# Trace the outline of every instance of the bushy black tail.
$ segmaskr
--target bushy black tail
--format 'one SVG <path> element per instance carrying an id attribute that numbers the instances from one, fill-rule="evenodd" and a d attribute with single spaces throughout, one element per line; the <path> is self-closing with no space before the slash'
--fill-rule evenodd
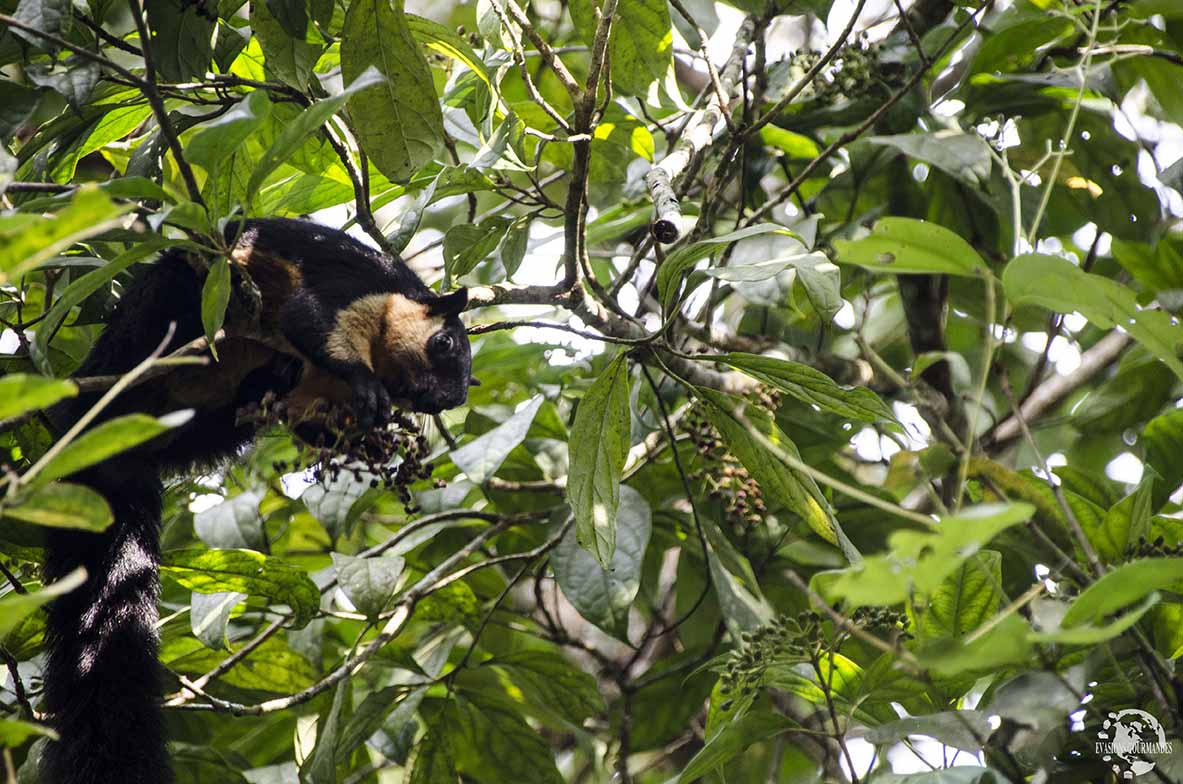
<path id="1" fill-rule="evenodd" d="M 85 585 L 55 601 L 48 610 L 49 650 L 45 705 L 62 740 L 48 745 L 42 764 L 43 784 L 166 784 L 171 781 L 162 726 L 158 654 L 159 536 L 162 486 L 154 475 L 139 475 L 118 478 L 76 477 L 100 491 L 108 500 L 117 522 L 102 534 L 58 530 L 50 538 L 46 574 L 54 580 L 81 564 L 89 573 Z"/>

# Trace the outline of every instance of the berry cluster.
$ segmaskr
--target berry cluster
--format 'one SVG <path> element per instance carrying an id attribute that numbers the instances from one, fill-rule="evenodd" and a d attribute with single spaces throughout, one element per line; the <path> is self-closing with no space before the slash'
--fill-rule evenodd
<path id="1" fill-rule="evenodd" d="M 893 78 L 900 69 L 895 64 L 882 62 L 879 44 L 868 43 L 865 31 L 840 49 L 834 58 L 807 86 L 800 94 L 798 101 L 817 100 L 829 106 L 843 100 L 857 99 L 874 92 L 877 86 L 885 84 L 892 86 L 898 79 Z M 786 85 L 796 85 L 821 59 L 822 53 L 815 50 L 802 50 L 793 54 L 787 61 Z"/>
<path id="2" fill-rule="evenodd" d="M 708 488 L 708 497 L 721 504 L 727 518 L 733 525 L 750 526 L 761 523 L 767 510 L 762 491 L 755 480 L 730 451 L 718 432 L 697 405 L 688 413 L 685 426 L 700 456 L 697 467 L 691 471 L 690 481 Z M 777 389 L 758 387 L 744 394 L 752 404 L 774 412 L 780 404 L 781 394 Z"/>
<path id="3" fill-rule="evenodd" d="M 766 670 L 771 666 L 781 664 L 791 665 L 809 660 L 803 642 L 816 640 L 819 634 L 820 618 L 814 613 L 806 611 L 795 617 L 779 616 L 760 628 L 740 635 L 740 644 L 728 654 L 720 680 L 720 694 L 727 699 L 720 706 L 723 711 L 730 710 L 733 698 L 749 698 L 761 684 Z"/>
<path id="4" fill-rule="evenodd" d="M 906 631 L 909 625 L 909 620 L 905 612 L 894 610 L 884 607 L 859 607 L 851 614 L 851 621 L 856 625 L 875 635 L 890 641 L 911 639 L 912 635 Z"/>
<path id="5" fill-rule="evenodd" d="M 386 424 L 367 429 L 357 427 L 353 413 L 348 407 L 319 402 L 311 417 L 304 415 L 299 422 L 293 422 L 285 401 L 269 394 L 260 405 L 241 410 L 238 419 L 271 426 L 291 427 L 297 436 L 298 457 L 292 462 L 280 461 L 273 466 L 279 472 L 295 470 L 302 466 L 310 466 L 313 481 L 332 481 L 351 474 L 356 482 L 363 482 L 368 476 L 370 487 L 382 487 L 395 493 L 409 512 L 415 511 L 410 488 L 415 482 L 430 478 L 433 467 L 427 460 L 430 446 L 416 422 L 397 410 Z"/>
<path id="6" fill-rule="evenodd" d="M 1131 549 L 1130 555 L 1131 559 L 1158 557 L 1176 557 L 1183 556 L 1183 543 L 1166 544 L 1164 536 L 1160 535 L 1150 542 L 1145 536 L 1141 536 Z"/>

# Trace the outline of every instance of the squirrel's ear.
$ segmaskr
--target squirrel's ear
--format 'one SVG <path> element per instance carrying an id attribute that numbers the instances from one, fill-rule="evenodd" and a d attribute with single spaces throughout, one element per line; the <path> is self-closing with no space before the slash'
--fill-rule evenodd
<path id="1" fill-rule="evenodd" d="M 468 302 L 468 289 L 463 287 L 447 294 L 437 297 L 429 303 L 428 312 L 429 316 L 454 316 L 463 312 Z"/>
<path id="2" fill-rule="evenodd" d="M 468 383 L 469 387 L 477 387 L 481 386 L 480 380 L 474 377 L 470 377 L 470 378 Z"/>

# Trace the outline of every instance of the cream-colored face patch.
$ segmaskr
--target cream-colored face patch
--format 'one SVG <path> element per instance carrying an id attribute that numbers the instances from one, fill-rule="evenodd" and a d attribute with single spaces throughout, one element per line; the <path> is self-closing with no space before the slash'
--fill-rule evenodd
<path id="1" fill-rule="evenodd" d="M 330 356 L 339 360 L 360 362 L 372 370 L 374 369 L 373 356 L 373 346 L 376 338 L 383 330 L 386 318 L 387 303 L 390 298 L 399 296 L 386 293 L 368 295 L 356 300 L 338 314 L 334 326 L 327 339 L 327 350 Z"/>
<path id="2" fill-rule="evenodd" d="M 428 308 L 426 304 L 414 301 L 398 294 L 391 294 L 386 305 L 385 321 L 379 349 L 384 356 L 412 359 L 425 366 L 427 362 L 426 353 L 426 344 L 429 338 L 442 328 L 444 321 L 442 316 L 428 316 Z"/>

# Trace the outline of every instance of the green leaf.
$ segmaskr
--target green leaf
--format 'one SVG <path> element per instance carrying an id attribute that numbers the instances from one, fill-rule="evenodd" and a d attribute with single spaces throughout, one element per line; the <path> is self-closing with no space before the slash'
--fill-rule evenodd
<path id="1" fill-rule="evenodd" d="M 182 425 L 192 417 L 192 411 L 179 411 L 159 418 L 143 414 L 131 414 L 107 421 L 85 432 L 75 439 L 47 464 L 37 477 L 38 481 L 43 482 L 71 475 L 83 469 L 101 462 L 112 456 L 137 446 L 172 428 Z"/>
<path id="2" fill-rule="evenodd" d="M 742 578 L 726 568 L 713 548 L 708 548 L 707 557 L 711 578 L 723 617 L 731 633 L 736 637 L 745 632 L 749 632 L 767 624 L 774 618 L 775 612 L 761 594 L 758 583 L 750 578 Z"/>
<path id="3" fill-rule="evenodd" d="M 111 525 L 114 519 L 111 511 L 104 497 L 91 488 L 83 485 L 60 482 L 38 487 L 18 498 L 16 502 L 5 505 L 2 510 L 3 516 L 46 527 L 101 531 Z"/>
<path id="4" fill-rule="evenodd" d="M 320 592 L 304 571 L 286 562 L 249 550 L 214 550 L 190 549 L 165 552 L 162 558 L 161 572 L 186 588 L 202 593 L 238 592 L 267 599 L 270 603 L 288 604 L 294 614 L 293 625 L 298 628 L 307 624 L 320 607 Z"/>
<path id="5" fill-rule="evenodd" d="M 307 659 L 292 650 L 283 640 L 274 637 L 267 640 L 219 678 L 219 682 L 240 688 L 283 694 L 289 694 L 311 686 L 320 675 Z M 171 669 L 182 673 L 200 675 L 219 665 L 225 659 L 225 654 L 206 648 L 195 638 L 183 637 L 165 642 L 160 655 L 162 664 Z"/>
<path id="6" fill-rule="evenodd" d="M 215 336 L 222 327 L 231 295 L 232 279 L 229 260 L 224 256 L 219 256 L 210 266 L 203 285 L 201 301 L 201 315 L 204 332 L 212 355 L 217 359 Z"/>
<path id="7" fill-rule="evenodd" d="M 308 17 L 305 0 L 265 0 L 268 11 L 288 35 L 298 40 L 304 40 L 307 33 Z"/>
<path id="8" fill-rule="evenodd" d="M 655 105 L 659 103 L 656 90 L 673 68 L 673 40 L 668 4 L 663 0 L 632 0 L 617 5 L 617 12 L 612 24 L 609 51 L 613 84 L 624 93 L 636 96 Z"/>
<path id="9" fill-rule="evenodd" d="M 992 732 L 986 713 L 975 710 L 960 710 L 910 716 L 892 722 L 868 729 L 864 736 L 865 741 L 877 746 L 893 745 L 916 735 L 930 737 L 947 746 L 974 754 L 982 750 L 980 739 L 988 738 Z"/>
<path id="10" fill-rule="evenodd" d="M 0 82 L 0 140 L 5 140 L 11 138 L 17 130 L 25 124 L 42 99 L 40 92 L 27 86 L 5 80 Z"/>
<path id="11" fill-rule="evenodd" d="M 696 388 L 696 394 L 705 402 L 707 416 L 726 441 L 729 448 L 756 481 L 763 492 L 803 519 L 815 533 L 832 544 L 839 544 L 836 521 L 829 504 L 812 478 L 792 470 L 761 446 L 735 416 L 736 409 L 742 410 L 746 418 L 772 441 L 790 455 L 800 457 L 797 447 L 777 426 L 767 411 L 755 406 L 750 406 L 738 398 L 708 388 Z"/>
<path id="12" fill-rule="evenodd" d="M 264 58 L 268 71 L 281 81 L 303 91 L 307 90 L 313 75 L 313 69 L 322 52 L 322 47 L 318 44 L 308 42 L 304 36 L 294 37 L 286 31 L 280 21 L 273 16 L 266 2 L 252 0 L 250 10 L 250 19 L 252 31 Z M 345 80 L 351 83 L 355 80 L 347 76 Z"/>
<path id="13" fill-rule="evenodd" d="M 978 135 L 954 130 L 941 130 L 933 132 L 868 137 L 867 141 L 874 144 L 894 147 L 907 155 L 936 167 L 953 177 L 961 180 L 974 187 L 983 187 L 989 179 L 991 168 L 991 152 L 986 142 Z"/>
<path id="14" fill-rule="evenodd" d="M 427 691 L 427 687 L 421 687 L 407 693 L 406 686 L 391 686 L 371 692 L 353 712 L 341 735 L 337 748 L 338 760 L 345 763 L 352 750 L 360 746 L 385 724 L 398 727 L 415 721 L 414 716 Z M 385 720 L 389 714 L 390 721 Z"/>
<path id="15" fill-rule="evenodd" d="M 316 519 L 334 539 L 342 535 L 349 536 L 356 521 L 369 505 L 370 475 L 363 473 L 360 478 L 354 476 L 352 472 L 344 471 L 334 477 L 323 480 L 308 487 L 304 492 L 300 499 Z"/>
<path id="16" fill-rule="evenodd" d="M 429 734 L 442 730 L 449 750 L 460 772 L 484 784 L 562 784 L 563 779 L 556 768 L 554 758 L 546 741 L 522 718 L 504 707 L 473 694 L 448 701 L 440 707 L 438 700 L 425 700 L 423 712 L 429 723 Z"/>
<path id="17" fill-rule="evenodd" d="M 502 655 L 483 662 L 481 666 L 495 669 L 503 673 L 510 688 L 524 692 L 531 703 L 556 712 L 573 725 L 579 728 L 586 719 L 603 714 L 605 706 L 595 678 L 579 669 L 568 659 L 558 654 L 539 650 L 527 650 Z"/>
<path id="18" fill-rule="evenodd" d="M 473 49 L 465 39 L 454 30 L 432 20 L 411 14 L 405 14 L 406 23 L 415 39 L 422 44 L 463 64 L 490 87 L 494 85 L 484 61 Z"/>
<path id="19" fill-rule="evenodd" d="M 207 547 L 215 549 L 229 549 L 242 548 L 261 551 L 266 550 L 266 538 L 259 506 L 264 496 L 259 490 L 249 490 L 219 503 L 194 515 L 194 531 Z"/>
<path id="20" fill-rule="evenodd" d="M 212 650 L 228 650 L 227 629 L 231 612 L 240 603 L 247 598 L 245 594 L 233 592 L 206 594 L 193 592 L 191 596 L 190 607 L 190 626 L 194 636 Z"/>
<path id="21" fill-rule="evenodd" d="M 627 639 L 628 610 L 639 591 L 642 561 L 651 533 L 650 510 L 641 495 L 627 485 L 620 488 L 620 502 L 616 516 L 616 549 L 606 569 L 590 553 L 579 545 L 574 529 L 568 531 L 552 555 L 551 561 L 556 580 L 564 595 L 584 618 L 619 639 Z"/>
<path id="22" fill-rule="evenodd" d="M 921 664 L 935 674 L 951 677 L 965 673 L 985 673 L 1013 664 L 1024 665 L 1031 651 L 1030 628 L 1018 615 L 1011 614 L 1006 616 L 981 636 L 943 640 L 927 647 L 918 654 Z"/>
<path id="23" fill-rule="evenodd" d="M 67 184 L 74 178 L 79 161 L 91 153 L 102 149 L 108 145 L 125 137 L 141 125 L 145 119 L 151 115 L 151 109 L 144 103 L 135 105 L 116 107 L 106 112 L 95 122 L 90 130 L 82 135 L 59 153 L 55 154 L 49 174 L 54 181 Z"/>
<path id="24" fill-rule="evenodd" d="M 481 484 L 494 475 L 511 452 L 523 442 L 538 411 L 545 399 L 542 395 L 537 395 L 502 424 L 451 452 L 450 456 L 454 464 L 474 483 Z"/>
<path id="25" fill-rule="evenodd" d="M 663 309 L 668 314 L 672 310 L 677 300 L 682 284 L 696 263 L 725 248 L 732 243 L 747 238 L 770 232 L 792 237 L 793 233 L 784 227 L 774 224 L 759 224 L 757 225 L 709 239 L 700 241 L 679 249 L 667 256 L 658 269 L 656 281 Z"/>
<path id="26" fill-rule="evenodd" d="M 888 539 L 888 553 L 867 557 L 863 562 L 836 573 L 818 573 L 831 576 L 825 582 L 823 594 L 827 599 L 844 598 L 854 606 L 888 606 L 903 602 L 915 591 L 928 594 L 933 592 L 970 557 L 1005 529 L 1029 519 L 1036 510 L 1033 506 L 1023 503 L 1009 504 L 988 504 L 964 509 L 960 514 L 943 517 L 933 531 L 897 530 Z"/>
<path id="27" fill-rule="evenodd" d="M 468 274 L 485 258 L 497 248 L 512 225 L 512 221 L 502 216 L 493 216 L 476 225 L 462 224 L 450 227 L 445 234 L 443 249 L 446 271 L 453 279 Z"/>
<path id="28" fill-rule="evenodd" d="M 32 224 L 21 223 L 16 230 L 10 232 L 0 225 L 0 283 L 15 279 L 24 273 L 38 267 L 55 255 L 65 250 L 77 242 L 120 225 L 124 214 L 132 209 L 131 205 L 117 206 L 96 185 L 80 185 L 67 205 L 48 220 L 40 220 Z"/>
<path id="29" fill-rule="evenodd" d="M 569 439 L 569 471 L 567 494 L 576 519 L 575 531 L 579 544 L 590 553 L 605 567 L 612 561 L 616 545 L 616 519 L 620 496 L 620 484 L 631 438 L 628 365 L 624 354 L 611 361 L 579 403 Z"/>
<path id="30" fill-rule="evenodd" d="M 895 274 L 917 273 L 922 274 L 946 274 L 962 276 L 975 276 L 987 269 L 985 263 L 970 244 L 953 232 L 937 224 L 908 218 L 891 217 L 878 220 L 873 227 L 870 236 L 856 241 L 835 240 L 834 245 L 838 262 L 857 265 L 870 270 Z"/>
<path id="31" fill-rule="evenodd" d="M 351 685 L 347 679 L 340 682 L 334 692 L 333 700 L 327 712 L 321 715 L 317 723 L 316 744 L 312 755 L 301 768 L 301 780 L 313 784 L 337 784 L 338 780 L 336 773 L 337 761 L 337 750 L 341 721 L 341 714 Z"/>
<path id="32" fill-rule="evenodd" d="M 815 406 L 843 417 L 865 422 L 896 423 L 892 409 L 867 387 L 843 388 L 822 372 L 806 364 L 753 354 L 735 352 L 712 357 L 713 360 L 724 362 L 768 385 L 775 387 L 808 405 Z"/>
<path id="33" fill-rule="evenodd" d="M 50 726 L 3 717 L 0 721 L 0 748 L 13 749 L 21 747 L 31 738 L 45 737 L 55 741 L 59 738 L 57 734 Z"/>
<path id="34" fill-rule="evenodd" d="M 144 4 L 152 34 L 152 50 L 160 80 L 174 83 L 185 82 L 195 77 L 203 78 L 209 70 L 213 54 L 212 38 L 216 20 L 200 4 L 180 2 L 176 0 L 147 0 Z"/>
<path id="35" fill-rule="evenodd" d="M 270 114 L 272 106 L 265 90 L 253 90 L 226 112 L 215 119 L 202 124 L 186 145 L 185 156 L 190 163 L 200 166 L 212 175 L 216 174 L 219 164 L 238 150 L 245 141 L 263 122 Z"/>
<path id="36" fill-rule="evenodd" d="M 15 373 L 0 377 L 0 420 L 21 415 L 29 411 L 46 408 L 68 397 L 74 397 L 78 394 L 76 385 L 68 380 L 21 373 Z"/>
<path id="37" fill-rule="evenodd" d="M 69 30 L 72 26 L 71 3 L 66 0 L 21 0 L 17 4 L 13 17 L 19 21 L 42 32 L 58 35 Z M 57 46 L 41 37 L 16 28 L 11 28 L 13 34 L 18 36 L 34 46 L 56 52 Z"/>
<path id="38" fill-rule="evenodd" d="M 405 566 L 405 560 L 394 556 L 362 558 L 332 552 L 332 559 L 341 589 L 357 609 L 371 620 L 375 620 L 389 605 Z"/>
<path id="39" fill-rule="evenodd" d="M 1131 548 L 1137 544 L 1139 539 L 1147 538 L 1150 530 L 1152 491 L 1154 481 L 1152 477 L 1146 476 L 1135 491 L 1114 505 L 1106 512 L 1102 525 L 1094 531 L 1089 532 L 1089 538 L 1104 563 L 1113 564 L 1124 562 Z"/>
<path id="40" fill-rule="evenodd" d="M 1159 509 L 1172 493 L 1183 481 L 1183 409 L 1173 409 L 1153 419 L 1147 423 L 1138 440 L 1144 448 L 1145 460 L 1155 473 L 1151 507 L 1154 511 Z"/>
<path id="41" fill-rule="evenodd" d="M 798 728 L 797 723 L 785 716 L 769 711 L 760 711 L 747 714 L 728 724 L 712 737 L 686 765 L 676 780 L 677 784 L 689 784 L 709 774 L 755 743 Z"/>
<path id="42" fill-rule="evenodd" d="M 349 98 L 361 90 L 382 82 L 382 77 L 375 69 L 369 68 L 362 72 L 355 81 L 339 94 L 316 102 L 304 109 L 290 122 L 285 124 L 270 147 L 266 150 L 255 166 L 247 186 L 248 197 L 252 197 L 267 177 L 302 148 L 307 138 L 318 130 L 345 105 Z"/>
<path id="43" fill-rule="evenodd" d="M 408 26 L 401 1 L 392 6 L 387 0 L 351 0 L 341 36 L 341 69 L 346 81 L 352 83 L 367 69 L 374 66 L 386 79 L 386 83 L 362 91 L 350 100 L 350 109 L 359 143 L 377 168 L 393 182 L 405 182 L 416 171 L 435 157 L 442 146 L 444 136 L 442 116 L 430 69 Z"/>
<path id="44" fill-rule="evenodd" d="M 1001 553 L 984 549 L 967 559 L 928 597 L 928 603 L 923 612 L 917 611 L 916 627 L 922 639 L 950 637 L 962 637 L 980 626 L 997 613 L 1003 598 L 1002 588 Z"/>
<path id="45" fill-rule="evenodd" d="M 1131 627 L 1160 602 L 1162 596 L 1155 591 L 1148 594 L 1143 601 L 1128 612 L 1118 617 L 1108 624 L 1100 625 L 1086 624 L 1066 628 L 1062 627 L 1040 632 L 1033 632 L 1029 638 L 1034 642 L 1089 646 L 1097 645 L 1121 635 Z"/>
<path id="46" fill-rule="evenodd" d="M 1141 599 L 1157 589 L 1169 589 L 1177 593 L 1183 582 L 1183 558 L 1151 558 L 1136 560 L 1119 566 L 1105 574 L 1078 595 L 1062 619 L 1062 627 L 1066 629 L 1094 622 Z"/>
<path id="47" fill-rule="evenodd" d="M 1014 258 L 1005 268 L 1002 280 L 1007 297 L 1014 306 L 1035 305 L 1062 313 L 1079 312 L 1097 327 L 1107 330 L 1120 326 L 1183 379 L 1183 364 L 1177 356 L 1178 343 L 1183 339 L 1183 328 L 1173 323 L 1170 316 L 1161 310 L 1146 310 L 1138 306 L 1135 293 L 1130 289 L 1101 275 L 1086 272 L 1062 257 L 1028 254 Z"/>
<path id="48" fill-rule="evenodd" d="M 36 591 L 23 593 L 12 592 L 0 598 L 0 639 L 4 639 L 28 616 L 45 604 L 57 597 L 69 593 L 83 584 L 86 579 L 86 569 L 78 567 L 61 579 Z"/>
<path id="49" fill-rule="evenodd" d="M 455 784 L 460 778 L 446 742 L 440 737 L 440 733 L 429 732 L 419 741 L 409 784 Z"/>

